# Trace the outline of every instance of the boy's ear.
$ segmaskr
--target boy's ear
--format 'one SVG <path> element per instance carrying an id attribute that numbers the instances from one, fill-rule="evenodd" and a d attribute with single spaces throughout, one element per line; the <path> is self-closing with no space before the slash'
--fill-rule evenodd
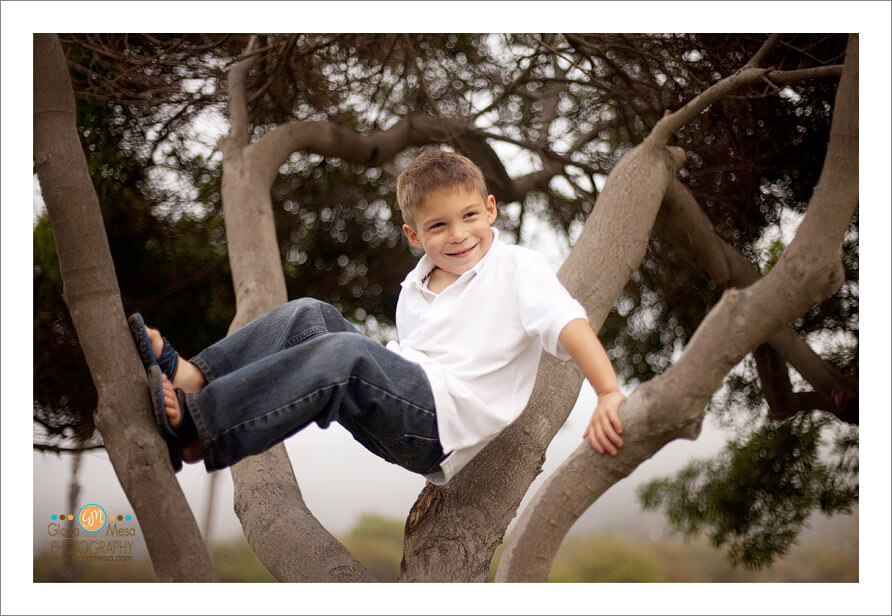
<path id="1" fill-rule="evenodd" d="M 413 229 L 407 224 L 403 224 L 402 229 L 408 240 L 411 245 L 417 248 L 423 248 L 421 242 L 418 238 L 418 236 L 414 229 Z"/>
<path id="2" fill-rule="evenodd" d="M 497 204 L 494 195 L 490 194 L 487 198 L 486 202 L 485 207 L 487 214 L 487 219 L 489 224 L 491 224 L 496 220 L 497 216 Z"/>

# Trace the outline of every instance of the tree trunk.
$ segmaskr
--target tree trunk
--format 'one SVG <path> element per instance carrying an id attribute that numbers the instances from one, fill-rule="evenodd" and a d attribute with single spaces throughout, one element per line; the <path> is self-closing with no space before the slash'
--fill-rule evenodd
<path id="1" fill-rule="evenodd" d="M 621 407 L 625 445 L 616 457 L 598 455 L 584 442 L 545 483 L 521 516 L 506 546 L 496 579 L 500 581 L 545 581 L 558 548 L 570 526 L 603 492 L 674 438 L 696 438 L 705 406 L 730 369 L 752 350 L 810 307 L 835 293 L 844 279 L 840 253 L 841 242 L 858 202 L 858 36 L 849 39 L 844 69 L 835 101 L 830 141 L 822 173 L 796 237 L 772 271 L 756 283 L 742 290 L 730 289 L 701 324 L 681 358 L 663 374 L 638 388 Z"/>
<path id="2" fill-rule="evenodd" d="M 248 129 L 244 79 L 253 61 L 245 60 L 230 68 L 229 84 L 231 132 L 220 144 L 224 154 L 222 192 L 228 249 L 236 298 L 237 312 L 228 333 L 236 331 L 256 318 L 287 301 L 287 292 L 279 253 L 270 194 L 271 184 L 281 163 L 270 159 L 267 153 L 248 143 Z M 231 468 L 234 485 L 234 506 L 247 540 L 263 564 L 279 581 L 310 582 L 339 581 L 376 581 L 312 515 L 302 499 L 284 444 L 280 443 L 263 453 L 244 459 Z"/>
<path id="3" fill-rule="evenodd" d="M 159 581 L 213 581 L 214 574 L 210 556 L 202 540 L 198 526 L 172 470 L 165 445 L 155 425 L 143 367 L 127 325 L 98 202 L 76 130 L 74 97 L 64 55 L 57 36 L 40 34 L 34 36 L 34 153 L 40 185 L 52 225 L 64 288 L 64 296 L 99 397 L 94 418 L 118 478 L 138 520 Z"/>

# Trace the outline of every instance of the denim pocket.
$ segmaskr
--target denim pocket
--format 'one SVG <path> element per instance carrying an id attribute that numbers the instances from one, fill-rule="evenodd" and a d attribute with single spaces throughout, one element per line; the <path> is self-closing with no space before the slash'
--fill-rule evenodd
<path id="1" fill-rule="evenodd" d="M 443 451 L 438 439 L 412 434 L 405 434 L 396 438 L 383 441 L 379 444 L 388 452 L 391 461 L 411 471 L 422 474 L 426 474 L 436 471 L 443 456 Z"/>

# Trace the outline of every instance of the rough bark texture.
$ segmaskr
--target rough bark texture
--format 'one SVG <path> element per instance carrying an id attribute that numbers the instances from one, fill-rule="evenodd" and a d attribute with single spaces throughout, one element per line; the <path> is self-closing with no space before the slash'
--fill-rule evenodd
<path id="1" fill-rule="evenodd" d="M 249 143 L 244 80 L 251 63 L 249 59 L 236 65 L 229 72 L 231 134 L 220 143 L 224 154 L 222 192 L 228 248 L 238 311 L 228 330 L 232 333 L 266 312 L 287 301 L 287 292 L 276 237 L 270 191 L 271 184 L 280 165 L 268 148 Z M 294 476 L 284 444 L 280 443 L 262 454 L 244 459 L 231 468 L 234 485 L 234 506 L 247 540 L 263 564 L 279 581 L 376 581 L 341 544 L 322 527 L 306 507 Z"/>
<path id="2" fill-rule="evenodd" d="M 157 578 L 161 581 L 212 581 L 215 577 L 209 554 L 181 488 L 175 478 L 164 443 L 155 426 L 144 370 L 128 329 L 97 198 L 91 182 L 75 124 L 75 103 L 66 61 L 57 36 L 37 34 L 34 39 L 34 156 L 41 188 L 53 228 L 64 288 L 64 296 L 98 393 L 95 421 L 117 476 L 139 522 Z"/>
<path id="3" fill-rule="evenodd" d="M 858 37 L 851 35 L 835 105 L 829 145 L 822 174 L 794 240 L 768 275 L 745 289 L 727 291 L 717 306 L 704 319 L 681 358 L 665 373 L 638 388 L 621 408 L 626 444 L 616 457 L 600 456 L 583 443 L 545 483 L 521 516 L 507 544 L 496 579 L 500 581 L 545 581 L 556 551 L 573 522 L 607 489 L 674 438 L 694 438 L 698 434 L 706 403 L 729 371 L 745 354 L 770 338 L 793 319 L 836 291 L 844 279 L 839 246 L 858 202 Z"/>

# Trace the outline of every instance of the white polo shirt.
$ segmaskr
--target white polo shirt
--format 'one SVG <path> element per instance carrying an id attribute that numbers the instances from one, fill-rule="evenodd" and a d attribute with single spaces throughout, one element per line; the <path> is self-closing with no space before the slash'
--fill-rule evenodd
<path id="1" fill-rule="evenodd" d="M 471 269 L 438 294 L 427 288 L 427 280 L 434 266 L 426 254 L 403 281 L 396 312 L 398 341 L 390 341 L 386 347 L 421 365 L 430 381 L 437 410 L 439 433 L 444 452 L 452 454 L 441 464 L 442 471 L 426 477 L 436 484 L 445 483 L 495 436 L 517 418 L 526 406 L 533 388 L 542 349 L 564 360 L 571 358 L 559 341 L 559 334 L 570 321 L 586 317 L 585 310 L 562 285 L 541 255 L 524 247 L 506 244 L 499 239 L 497 230 L 493 228 L 494 240 L 487 254 Z"/>

